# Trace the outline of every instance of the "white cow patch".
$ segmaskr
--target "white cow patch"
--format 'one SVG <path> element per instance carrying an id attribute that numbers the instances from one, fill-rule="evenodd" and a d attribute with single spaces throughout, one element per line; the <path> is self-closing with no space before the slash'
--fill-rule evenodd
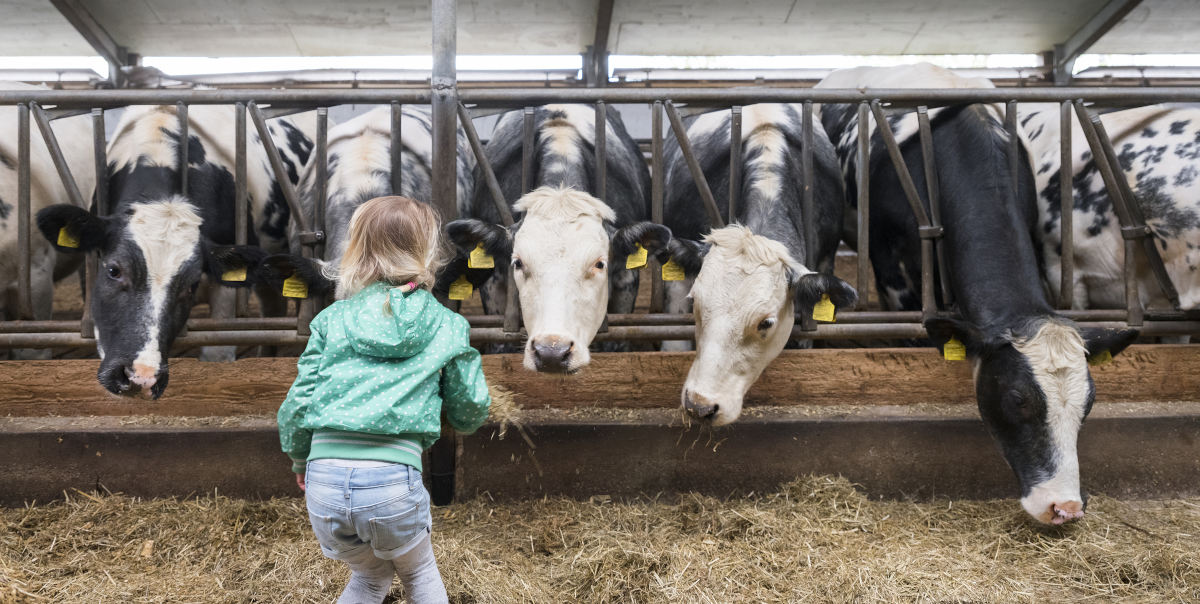
<path id="1" fill-rule="evenodd" d="M 739 224 L 711 231 L 704 240 L 711 245 L 691 292 L 696 320 L 696 355 L 684 386 L 683 397 L 718 406 L 712 424 L 721 425 L 733 422 L 739 417 L 745 393 L 766 367 L 783 350 L 794 324 L 794 311 L 787 273 L 790 269 L 800 276 L 814 272 L 796 262 L 781 243 L 759 235 Z M 764 321 L 771 324 L 763 330 Z"/>
<path id="2" fill-rule="evenodd" d="M 519 260 L 523 268 L 515 272 L 522 314 L 529 336 L 525 352 L 525 367 L 537 371 L 532 347 L 545 339 L 572 344 L 567 371 L 577 370 L 591 361 L 587 348 L 602 323 L 607 306 L 609 293 L 608 272 L 610 238 L 604 224 L 616 220 L 613 209 L 587 193 L 566 188 L 541 187 L 522 197 L 514 206 L 515 211 L 525 213 L 521 226 L 514 237 L 513 248 L 514 263 Z M 611 261 L 624 262 L 624 257 Z M 596 268 L 599 261 L 605 268 Z"/>
<path id="3" fill-rule="evenodd" d="M 139 247 L 145 261 L 147 285 L 149 289 L 149 304 L 145 316 L 146 340 L 133 363 L 133 381 L 144 386 L 153 383 L 154 377 L 162 363 L 162 351 L 158 350 L 159 330 L 170 284 L 178 273 L 182 265 L 196 255 L 202 219 L 191 204 L 180 196 L 162 201 L 135 205 L 127 227 L 128 236 Z"/>
<path id="4" fill-rule="evenodd" d="M 1021 504 L 1029 514 L 1048 523 L 1053 516 L 1052 505 L 1081 501 L 1078 458 L 1076 445 L 1078 433 L 1085 414 L 1089 392 L 1089 376 L 1084 343 L 1076 328 L 1050 319 L 1030 339 L 1013 341 L 1014 347 L 1026 357 L 1033 371 L 1036 382 L 1045 396 L 1047 413 L 1046 419 L 1055 469 L 1054 474 L 1033 485 L 1030 494 L 1022 498 Z"/>

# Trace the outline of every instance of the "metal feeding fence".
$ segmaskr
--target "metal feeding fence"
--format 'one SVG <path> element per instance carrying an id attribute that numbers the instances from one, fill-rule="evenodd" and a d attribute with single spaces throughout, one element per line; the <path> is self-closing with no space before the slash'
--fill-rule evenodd
<path id="1" fill-rule="evenodd" d="M 505 225 L 511 225 L 510 199 L 504 198 L 472 122 L 473 114 L 524 108 L 522 187 L 532 189 L 533 106 L 549 103 L 588 103 L 596 107 L 597 197 L 605 196 L 605 115 L 612 103 L 651 105 L 652 221 L 663 222 L 663 117 L 668 122 L 695 181 L 710 223 L 721 227 L 736 215 L 740 185 L 740 107 L 763 102 L 802 103 L 803 138 L 812 141 L 814 103 L 854 103 L 861 124 L 875 123 L 919 226 L 922 255 L 922 311 L 866 311 L 864 295 L 855 310 L 840 313 L 836 324 L 816 324 L 805 313 L 797 323 L 793 337 L 821 339 L 924 338 L 922 319 L 938 313 L 935 266 L 944 266 L 947 250 L 937 243 L 942 234 L 928 108 L 967 103 L 1005 103 L 1015 188 L 1018 102 L 1052 102 L 1061 105 L 1060 128 L 1069 131 L 1073 113 L 1081 127 L 1121 223 L 1124 240 L 1125 309 L 1071 310 L 1074 270 L 1071 211 L 1062 213 L 1061 295 L 1057 303 L 1062 314 L 1079 322 L 1112 327 L 1134 326 L 1151 336 L 1200 333 L 1200 318 L 1193 312 L 1143 310 L 1138 291 L 1136 254 L 1140 246 L 1168 299 L 1178 300 L 1132 192 L 1095 108 L 1200 101 L 1200 88 L 1049 88 L 924 90 L 744 89 L 490 89 L 459 91 L 435 85 L 432 90 L 182 90 L 0 91 L 0 104 L 18 107 L 18 303 L 21 320 L 0 322 L 0 348 L 95 347 L 94 332 L 88 303 L 81 321 L 34 321 L 31 296 L 30 129 L 36 123 L 73 204 L 83 206 L 84 200 L 68 166 L 50 125 L 53 119 L 88 114 L 92 116 L 97 187 L 94 212 L 107 214 L 104 109 L 129 105 L 175 105 L 183 141 L 188 135 L 187 106 L 206 103 L 235 106 L 237 244 L 247 243 L 246 138 L 247 114 L 257 131 L 280 184 L 307 257 L 321 257 L 324 234 L 324 203 L 315 203 L 312 217 L 305 214 L 266 126 L 268 118 L 316 110 L 315 198 L 325 200 L 328 107 L 341 104 L 383 104 L 391 106 L 392 187 L 400 190 L 401 107 L 406 103 L 434 105 L 434 205 L 449 219 L 455 217 L 455 122 L 464 128 L 491 197 Z M 323 301 L 304 299 L 297 317 L 247 317 L 247 294 L 240 294 L 231 318 L 193 318 L 175 346 L 302 344 L 308 337 L 308 323 Z M 729 217 L 722 216 L 688 141 L 677 102 L 694 111 L 731 107 Z M 663 283 L 653 263 L 650 313 L 609 315 L 598 340 L 648 341 L 690 339 L 694 332 L 691 315 L 663 313 Z M 885 112 L 915 110 L 929 199 L 920 199 Z M 473 343 L 519 342 L 523 338 L 515 289 L 510 287 L 506 316 L 468 316 Z M 861 127 L 857 143 L 858 231 L 867 234 L 870 222 L 869 186 L 870 128 Z M 869 237 L 858 237 L 857 283 L 869 282 Z M 812 146 L 806 143 L 801 160 L 806 182 L 812 182 Z M 1062 165 L 1071 166 L 1071 136 L 1060 137 Z M 805 216 L 812 216 L 812 188 L 807 186 L 802 195 Z M 94 254 L 85 265 L 89 292 L 97 268 Z M 1073 198 L 1071 179 L 1060 179 L 1062 199 Z M 178 165 L 187 166 L 187 146 L 180 145 Z M 180 170 L 179 190 L 187 191 L 187 170 Z M 945 281 L 940 284 L 943 301 L 951 298 Z M 810 221 L 806 241 L 815 242 Z"/>

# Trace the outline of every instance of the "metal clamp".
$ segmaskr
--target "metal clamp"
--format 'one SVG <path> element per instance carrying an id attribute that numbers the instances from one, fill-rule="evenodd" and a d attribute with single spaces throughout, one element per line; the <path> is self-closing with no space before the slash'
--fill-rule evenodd
<path id="1" fill-rule="evenodd" d="M 304 245 L 315 245 L 324 241 L 325 239 L 325 233 L 322 231 L 305 231 L 298 234 L 299 242 Z"/>
<path id="2" fill-rule="evenodd" d="M 1127 226 L 1121 227 L 1121 232 L 1123 239 L 1130 240 L 1141 239 L 1151 234 L 1151 230 L 1149 226 L 1144 224 L 1139 225 Z"/>
<path id="3" fill-rule="evenodd" d="M 944 227 L 940 225 L 932 225 L 930 226 L 918 226 L 918 232 L 920 239 L 940 239 L 944 234 Z"/>

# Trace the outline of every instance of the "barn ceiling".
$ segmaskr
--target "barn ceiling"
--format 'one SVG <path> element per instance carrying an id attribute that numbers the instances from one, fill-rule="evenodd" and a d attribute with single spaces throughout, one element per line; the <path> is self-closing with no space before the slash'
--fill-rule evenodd
<path id="1" fill-rule="evenodd" d="M 615 0 L 608 48 L 615 54 L 720 55 L 1037 53 L 1062 42 L 1108 2 L 1101 0 Z M 81 6 L 121 45 L 145 56 L 313 56 L 430 54 L 430 0 L 70 0 L 65 3 Z M 598 0 L 458 0 L 458 49 L 460 54 L 575 54 L 591 43 L 595 33 Z M 1095 53 L 1200 52 L 1200 44 L 1180 44 L 1200 32 L 1200 3 L 1195 0 L 1145 0 L 1092 48 Z M 0 5 L 0 55 L 91 55 L 93 50 L 49 0 L 4 0 Z"/>

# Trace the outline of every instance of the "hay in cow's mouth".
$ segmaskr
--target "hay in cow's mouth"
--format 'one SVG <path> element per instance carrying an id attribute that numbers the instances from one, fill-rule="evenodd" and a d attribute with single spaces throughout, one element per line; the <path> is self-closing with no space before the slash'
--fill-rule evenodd
<path id="1" fill-rule="evenodd" d="M 795 481 L 770 494 L 728 500 L 696 495 L 622 502 L 601 496 L 588 501 L 549 499 L 498 504 L 484 497 L 434 510 L 434 545 L 452 602 L 974 601 L 993 602 L 1100 600 L 1200 601 L 1200 499 L 1131 502 L 1096 495 L 1084 520 L 1064 528 L 1039 528 L 1010 500 L 979 502 L 943 500 L 925 503 L 871 501 L 842 478 L 812 477 Z M 345 567 L 320 556 L 300 497 L 254 502 L 211 496 L 178 500 L 71 493 L 67 502 L 0 511 L 0 603 L 80 601 L 129 602 L 329 602 L 335 598 L 349 576 Z M 390 601 L 397 601 L 401 590 L 397 582 Z"/>

